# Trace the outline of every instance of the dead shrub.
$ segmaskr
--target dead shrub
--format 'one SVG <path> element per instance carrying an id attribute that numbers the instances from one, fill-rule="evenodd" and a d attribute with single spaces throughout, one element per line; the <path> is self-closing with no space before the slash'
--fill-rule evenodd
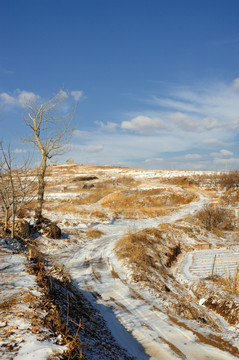
<path id="1" fill-rule="evenodd" d="M 224 285 L 228 291 L 235 294 L 239 294 L 239 270 L 238 265 L 232 275 L 229 271 L 227 272 L 226 273 L 225 277 L 220 278 L 220 280 Z"/>
<path id="2" fill-rule="evenodd" d="M 198 211 L 197 217 L 199 220 L 208 231 L 213 232 L 217 232 L 217 230 L 233 230 L 234 226 L 234 224 L 232 220 L 231 212 L 228 210 L 224 208 L 217 206 L 215 206 L 205 205 L 203 209 L 199 212 Z"/>
<path id="3" fill-rule="evenodd" d="M 225 173 L 221 173 L 218 177 L 218 182 L 221 187 L 227 189 L 225 190 L 237 189 L 239 186 L 239 172 L 238 170 L 234 170 L 234 171 L 227 172 Z"/>

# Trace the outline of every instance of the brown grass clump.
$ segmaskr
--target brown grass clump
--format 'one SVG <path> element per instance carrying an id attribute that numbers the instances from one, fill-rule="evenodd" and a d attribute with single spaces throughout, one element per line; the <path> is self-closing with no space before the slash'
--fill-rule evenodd
<path id="1" fill-rule="evenodd" d="M 147 236 L 143 233 L 130 233 L 130 232 L 120 239 L 115 248 L 118 258 L 123 260 L 127 259 L 129 264 L 133 265 L 134 269 L 133 276 L 136 281 L 147 281 L 147 274 L 149 271 L 150 267 L 157 268 L 154 258 L 148 252 L 148 240 Z"/>
<path id="2" fill-rule="evenodd" d="M 102 236 L 103 234 L 104 236 L 104 232 L 101 231 L 96 229 L 88 229 L 86 232 L 87 237 L 91 238 L 95 239 L 93 238 L 98 238 Z"/>
<path id="3" fill-rule="evenodd" d="M 237 269 L 231 278 L 230 276 L 230 281 L 227 276 L 225 278 L 216 275 L 208 277 L 199 281 L 194 287 L 194 294 L 200 299 L 202 296 L 202 294 L 206 294 L 206 300 L 204 303 L 205 306 L 211 309 L 219 314 L 225 318 L 230 324 L 234 324 L 238 323 L 238 301 L 235 295 L 239 294 L 235 291 L 238 291 L 238 272 Z"/>
<path id="4" fill-rule="evenodd" d="M 202 224 L 208 231 L 213 232 L 219 235 L 223 231 L 229 230 L 233 230 L 234 228 L 234 224 L 232 220 L 232 216 L 230 211 L 224 208 L 218 206 L 214 206 L 206 205 L 201 211 L 197 213 L 197 217 Z"/>
<path id="5" fill-rule="evenodd" d="M 239 294 L 239 270 L 238 266 L 237 266 L 234 272 L 234 274 L 229 273 L 231 272 L 226 272 L 226 273 L 225 277 L 221 277 L 220 280 L 221 282 L 227 290 L 231 293 L 235 294 Z"/>
<path id="6" fill-rule="evenodd" d="M 119 259 L 126 261 L 132 267 L 134 280 L 139 281 L 147 281 L 152 276 L 152 272 L 159 274 L 163 277 L 165 277 L 167 272 L 166 268 L 171 266 L 176 259 L 178 254 L 181 252 L 180 245 L 177 241 L 173 242 L 171 239 L 164 238 L 161 230 L 157 228 L 152 228 L 150 229 L 146 229 L 135 233 L 129 232 L 119 240 L 115 247 L 116 253 Z M 159 285 L 161 281 L 157 280 Z M 162 283 L 160 286 L 163 287 Z"/>
<path id="7" fill-rule="evenodd" d="M 227 205 L 235 205 L 233 206 L 237 205 L 238 202 L 239 204 L 239 189 L 235 190 L 230 190 L 225 192 L 221 199 L 222 199 L 222 202 Z"/>

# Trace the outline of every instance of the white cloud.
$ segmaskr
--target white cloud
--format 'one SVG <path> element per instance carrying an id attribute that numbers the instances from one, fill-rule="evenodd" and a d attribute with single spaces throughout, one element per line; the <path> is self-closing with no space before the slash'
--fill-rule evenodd
<path id="1" fill-rule="evenodd" d="M 172 113 L 166 116 L 181 128 L 187 131 L 195 131 L 195 130 L 199 131 L 210 130 L 222 127 L 223 125 L 215 118 L 211 117 L 207 117 L 201 118 L 189 115 L 185 113 L 179 112 L 175 112 L 177 113 Z"/>
<path id="2" fill-rule="evenodd" d="M 234 120 L 228 124 L 228 127 L 235 130 L 238 128 L 239 128 L 239 118 L 238 118 Z"/>
<path id="3" fill-rule="evenodd" d="M 186 154 L 184 157 L 185 159 L 190 160 L 196 160 L 201 159 L 201 155 L 196 153 L 194 154 Z"/>
<path id="4" fill-rule="evenodd" d="M 38 100 L 39 98 L 40 97 L 32 92 L 29 92 L 25 91 L 17 90 L 18 95 L 17 96 L 17 102 L 22 106 L 24 106 L 29 103 L 32 103 Z"/>
<path id="5" fill-rule="evenodd" d="M 194 117 L 191 116 L 187 114 L 179 112 L 175 113 L 172 113 L 168 115 L 168 118 L 178 125 L 182 128 L 186 130 L 193 130 L 199 127 L 200 123 L 200 121 Z"/>
<path id="6" fill-rule="evenodd" d="M 14 153 L 18 154 L 22 154 L 27 152 L 27 150 L 25 149 L 20 148 L 16 148 L 15 150 L 14 148 Z"/>
<path id="7" fill-rule="evenodd" d="M 211 156 L 216 157 L 232 156 L 234 153 L 228 150 L 224 149 L 220 150 L 219 152 L 215 152 L 211 153 Z"/>
<path id="8" fill-rule="evenodd" d="M 104 149 L 103 145 L 91 145 L 87 146 L 85 150 L 86 150 L 86 152 L 90 153 L 94 153 L 102 151 Z"/>
<path id="9" fill-rule="evenodd" d="M 238 118 L 239 110 L 238 92 L 234 90 L 239 88 L 239 77 L 233 81 L 233 86 L 221 83 L 205 84 L 198 84 L 193 87 L 180 86 L 178 87 L 170 87 L 170 96 L 166 97 L 158 97 L 154 96 L 146 101 L 150 104 L 157 105 L 169 112 L 175 110 L 184 114 L 200 119 L 210 118 L 218 120 L 216 126 L 222 126 L 227 128 L 234 120 Z M 208 125 L 207 121 L 204 125 Z"/>
<path id="10" fill-rule="evenodd" d="M 224 163 L 233 165 L 238 166 L 239 164 L 239 158 L 229 158 L 227 159 L 223 158 L 225 159 L 221 158 L 216 158 L 213 160 L 215 164 L 224 164 L 222 165 L 226 164 Z"/>
<path id="11" fill-rule="evenodd" d="M 71 91 L 70 93 L 74 98 L 77 103 L 81 98 L 83 98 L 84 95 L 82 90 L 74 90 L 76 91 Z"/>
<path id="12" fill-rule="evenodd" d="M 230 151 L 225 149 L 223 149 L 219 152 L 224 156 L 229 156 L 233 155 L 233 152 Z"/>
<path id="13" fill-rule="evenodd" d="M 8 105 L 21 106 L 25 106 L 26 104 L 34 102 L 38 100 L 39 98 L 40 97 L 32 92 L 29 92 L 24 90 L 20 90 L 18 89 L 14 91 L 13 95 L 10 95 L 4 92 L 0 94 L 0 98 L 3 102 L 4 103 Z"/>
<path id="14" fill-rule="evenodd" d="M 95 121 L 95 124 L 99 125 L 101 128 L 102 129 L 108 130 L 113 131 L 111 130 L 116 130 L 117 127 L 118 129 L 119 125 L 117 123 L 111 122 L 107 122 L 106 124 L 101 121 Z"/>
<path id="15" fill-rule="evenodd" d="M 207 118 L 202 119 L 202 126 L 209 130 L 212 129 L 217 128 L 221 126 L 219 122 L 216 118 L 210 117 L 205 117 Z"/>
<path id="16" fill-rule="evenodd" d="M 233 145 L 232 141 L 231 143 L 224 142 L 218 139 L 214 138 L 210 138 L 203 140 L 203 143 L 208 145 L 217 146 L 231 146 Z"/>
<path id="17" fill-rule="evenodd" d="M 139 133 L 146 134 L 144 133 L 149 133 L 155 130 L 167 130 L 168 126 L 164 121 L 159 118 L 152 118 L 145 116 L 141 115 L 134 118 L 129 121 L 124 121 L 121 123 L 121 127 L 123 130 L 127 130 Z"/>
<path id="18" fill-rule="evenodd" d="M 90 132 L 86 131 L 82 131 L 77 129 L 75 130 L 74 130 L 72 135 L 75 137 L 80 138 L 88 137 L 90 134 Z"/>
<path id="19" fill-rule="evenodd" d="M 239 89 L 239 78 L 237 78 L 233 80 L 233 82 L 232 86 L 235 91 L 238 91 Z"/>
<path id="20" fill-rule="evenodd" d="M 161 158 L 149 158 L 151 159 L 147 159 L 146 158 L 145 163 L 151 163 L 154 162 L 152 163 L 161 162 L 165 159 Z"/>
<path id="21" fill-rule="evenodd" d="M 5 104 L 15 105 L 17 102 L 17 100 L 12 96 L 6 93 L 2 93 L 1 92 L 0 97 Z"/>

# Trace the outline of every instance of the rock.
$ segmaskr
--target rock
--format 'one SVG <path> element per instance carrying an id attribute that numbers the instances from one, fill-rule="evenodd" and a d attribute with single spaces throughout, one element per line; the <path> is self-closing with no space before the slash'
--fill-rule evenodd
<path id="1" fill-rule="evenodd" d="M 59 239 L 61 236 L 61 229 L 54 223 L 52 223 L 48 225 L 48 227 L 47 231 L 45 235 L 50 238 L 57 239 Z"/>
<path id="2" fill-rule="evenodd" d="M 92 175 L 88 175 L 90 176 L 79 176 L 73 179 L 72 182 L 86 181 L 97 180 L 98 178 L 99 177 Z"/>
<path id="3" fill-rule="evenodd" d="M 27 239 L 29 237 L 30 233 L 30 227 L 29 223 L 25 220 L 24 219 L 20 219 L 15 221 L 15 234 L 20 237 L 18 238 Z M 12 225 L 9 221 L 8 226 L 8 230 L 11 231 Z"/>
<path id="4" fill-rule="evenodd" d="M 36 230 L 40 232 L 47 237 L 55 239 L 57 239 L 61 238 L 61 230 L 55 223 L 50 220 L 46 218 L 42 217 L 38 222 L 36 226 Z"/>
<path id="5" fill-rule="evenodd" d="M 85 183 L 82 188 L 85 189 L 90 189 L 96 186 L 93 185 L 95 184 L 89 183 Z"/>

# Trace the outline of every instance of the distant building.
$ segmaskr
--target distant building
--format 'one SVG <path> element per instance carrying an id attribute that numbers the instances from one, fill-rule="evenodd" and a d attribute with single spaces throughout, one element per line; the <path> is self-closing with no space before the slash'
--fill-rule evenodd
<path id="1" fill-rule="evenodd" d="M 74 164 L 74 160 L 71 158 L 70 158 L 66 160 L 66 163 L 69 164 Z"/>

